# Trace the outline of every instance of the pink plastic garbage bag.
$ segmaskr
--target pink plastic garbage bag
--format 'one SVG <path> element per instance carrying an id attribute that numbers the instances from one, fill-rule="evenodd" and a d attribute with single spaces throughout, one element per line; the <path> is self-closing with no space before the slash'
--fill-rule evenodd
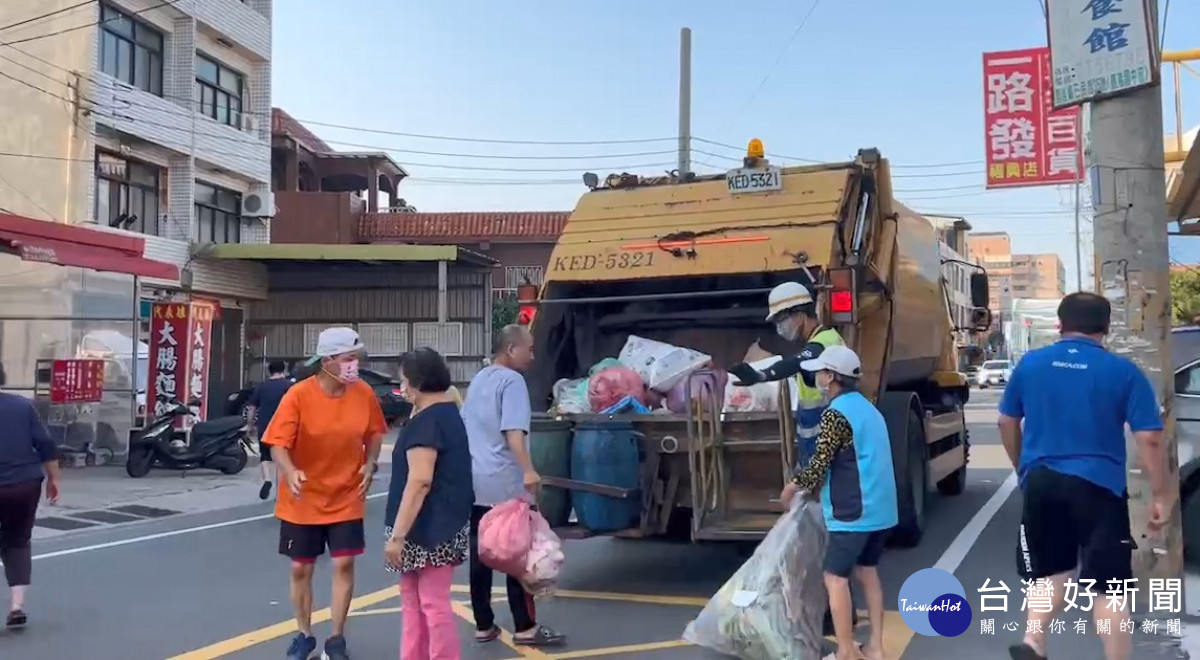
<path id="1" fill-rule="evenodd" d="M 513 499 L 496 506 L 482 517 L 479 524 L 478 545 L 479 556 L 482 563 L 499 572 L 519 578 L 525 574 L 529 553 L 533 543 L 533 526 L 531 503 L 523 499 Z"/>
<path id="2" fill-rule="evenodd" d="M 631 368 L 620 366 L 605 368 L 590 377 L 588 385 L 588 398 L 593 412 L 603 411 L 628 396 L 644 404 L 646 397 L 646 389 L 641 377 Z"/>
<path id="3" fill-rule="evenodd" d="M 531 511 L 533 535 L 533 542 L 528 555 L 525 574 L 520 579 L 530 594 L 539 598 L 551 595 L 556 590 L 559 575 L 565 560 L 560 539 L 553 531 L 547 520 L 536 511 Z"/>

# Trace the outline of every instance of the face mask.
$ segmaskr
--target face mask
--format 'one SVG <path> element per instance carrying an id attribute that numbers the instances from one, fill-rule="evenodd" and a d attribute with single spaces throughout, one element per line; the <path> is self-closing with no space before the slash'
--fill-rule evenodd
<path id="1" fill-rule="evenodd" d="M 799 329 L 798 324 L 794 324 L 786 320 L 783 320 L 776 322 L 775 327 L 778 335 L 788 341 L 794 341 L 799 334 Z"/>
<path id="2" fill-rule="evenodd" d="M 334 376 L 344 383 L 352 383 L 359 380 L 359 363 L 357 359 L 345 362 L 340 362 L 337 364 L 338 368 L 338 373 Z"/>
<path id="3" fill-rule="evenodd" d="M 829 395 L 829 389 L 832 378 L 822 380 L 820 373 L 814 378 L 816 387 L 821 394 L 825 396 Z"/>

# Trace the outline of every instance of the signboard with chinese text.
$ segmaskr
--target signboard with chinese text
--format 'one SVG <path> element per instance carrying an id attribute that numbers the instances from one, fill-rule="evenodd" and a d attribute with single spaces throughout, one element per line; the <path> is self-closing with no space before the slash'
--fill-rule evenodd
<path id="1" fill-rule="evenodd" d="M 1117 95 L 1155 84 L 1158 79 L 1157 50 L 1155 46 L 1153 24 L 1147 19 L 1150 14 L 1145 0 L 1047 0 L 1047 24 L 1052 65 L 1052 103 L 1054 108 L 1063 108 Z"/>
<path id="2" fill-rule="evenodd" d="M 1079 183 L 1084 175 L 1081 111 L 1077 107 L 1054 111 L 1050 101 L 1050 49 L 1042 48 L 983 54 L 987 189 Z"/>
<path id="3" fill-rule="evenodd" d="M 149 416 L 156 417 L 161 416 L 173 399 L 186 403 L 187 357 L 187 347 L 189 335 L 190 305 L 182 302 L 153 303 L 151 311 L 149 363 L 150 374 L 147 385 L 147 406 Z"/>
<path id="4" fill-rule="evenodd" d="M 199 404 L 193 408 L 197 419 L 204 420 L 207 415 L 208 373 L 211 344 L 212 323 L 215 315 L 215 305 L 205 302 L 192 302 L 191 308 L 188 351 L 189 355 L 187 386 L 187 402 L 198 400 Z"/>
<path id="5" fill-rule="evenodd" d="M 51 368 L 50 401 L 55 404 L 101 402 L 103 395 L 105 361 L 90 359 L 53 360 Z"/>

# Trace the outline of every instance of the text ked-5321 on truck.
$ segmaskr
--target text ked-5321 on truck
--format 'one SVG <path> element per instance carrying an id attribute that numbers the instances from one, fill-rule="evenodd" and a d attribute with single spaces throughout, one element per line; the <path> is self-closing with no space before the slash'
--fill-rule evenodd
<path id="1" fill-rule="evenodd" d="M 929 491 L 955 495 L 965 487 L 968 440 L 963 411 L 971 386 L 957 368 L 955 329 L 948 310 L 938 233 L 931 221 L 893 200 L 888 163 L 870 148 L 850 162 L 780 169 L 753 152 L 742 167 L 726 175 L 649 179 L 615 175 L 583 195 L 556 243 L 542 287 L 524 286 L 519 292 L 521 322 L 531 323 L 539 358 L 527 378 L 534 408 L 555 412 L 534 422 L 532 450 L 545 483 L 542 510 L 566 537 L 603 534 L 627 537 L 680 536 L 696 541 L 756 541 L 764 537 L 782 511 L 778 496 L 795 463 L 794 383 L 783 381 L 774 394 L 748 407 L 732 403 L 733 386 L 720 393 L 693 376 L 677 380 L 667 403 L 675 412 L 632 405 L 615 414 L 588 408 L 587 375 L 610 364 L 630 343 L 679 348 L 662 360 L 709 356 L 713 368 L 723 370 L 748 358 L 748 346 L 762 351 L 758 357 L 796 353 L 806 341 L 784 342 L 766 321 L 768 291 L 781 282 L 798 281 L 816 290 L 820 315 L 863 359 L 862 391 L 880 407 L 889 427 L 901 520 L 892 538 L 898 545 L 917 545 L 924 531 Z M 972 325 L 987 328 L 987 280 L 982 272 L 971 277 Z M 578 522 L 567 522 L 573 508 Z"/>

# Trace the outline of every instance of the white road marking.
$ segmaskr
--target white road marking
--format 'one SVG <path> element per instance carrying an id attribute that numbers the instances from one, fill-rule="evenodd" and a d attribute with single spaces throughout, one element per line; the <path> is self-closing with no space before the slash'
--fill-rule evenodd
<path id="1" fill-rule="evenodd" d="M 275 514 L 271 513 L 193 527 L 130 538 L 109 542 L 44 553 L 33 556 L 34 560 L 46 559 L 72 555 L 118 547 L 216 529 L 269 519 L 275 518 Z M 368 495 L 367 500 L 387 496 L 387 491 Z"/>
<path id="2" fill-rule="evenodd" d="M 973 516 L 943 553 L 934 567 L 944 570 L 953 574 L 960 565 L 974 545 L 988 524 L 1017 487 L 1017 476 L 1014 472 L 1004 481 L 980 510 Z"/>

